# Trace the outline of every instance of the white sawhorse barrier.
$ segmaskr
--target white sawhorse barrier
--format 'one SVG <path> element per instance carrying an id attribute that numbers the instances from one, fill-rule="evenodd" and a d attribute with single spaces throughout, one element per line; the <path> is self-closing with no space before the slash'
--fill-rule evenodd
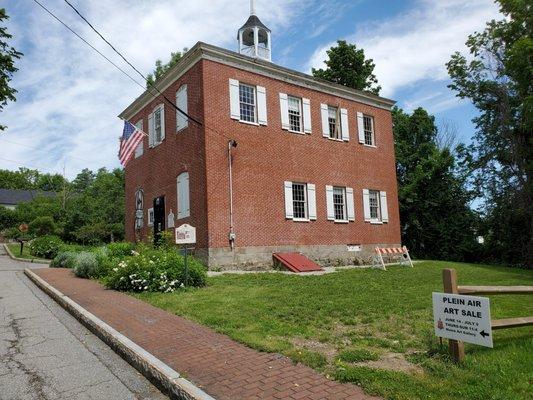
<path id="1" fill-rule="evenodd" d="M 389 260 L 395 258 L 399 261 L 401 265 L 408 263 L 410 267 L 414 267 L 407 248 L 404 245 L 403 247 L 393 248 L 384 248 L 376 247 L 375 250 L 376 254 L 373 259 L 373 266 L 378 265 L 379 268 L 386 270 L 385 264 L 383 256 L 388 256 Z"/>

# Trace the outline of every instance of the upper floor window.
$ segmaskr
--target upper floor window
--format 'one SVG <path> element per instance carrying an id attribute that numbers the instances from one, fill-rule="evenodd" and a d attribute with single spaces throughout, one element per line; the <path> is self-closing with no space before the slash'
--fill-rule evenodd
<path id="1" fill-rule="evenodd" d="M 296 97 L 288 96 L 288 103 L 289 125 L 289 130 L 296 132 L 302 132 L 302 106 L 301 99 Z"/>
<path id="2" fill-rule="evenodd" d="M 329 137 L 335 139 L 341 139 L 341 129 L 338 122 L 339 122 L 338 109 L 337 107 L 329 106 L 328 107 L 328 119 L 329 133 Z"/>
<path id="3" fill-rule="evenodd" d="M 151 115 L 150 113 L 148 120 L 149 122 L 149 146 L 152 147 L 156 146 L 164 140 L 165 136 L 165 126 L 164 107 L 163 103 L 155 108 Z"/>
<path id="4" fill-rule="evenodd" d="M 365 145 L 373 146 L 375 145 L 374 132 L 374 120 L 372 116 L 367 115 L 363 115 L 364 137 L 364 141 Z"/>
<path id="5" fill-rule="evenodd" d="M 179 110 L 183 111 L 183 113 L 176 110 L 176 132 L 186 128 L 188 125 L 188 118 L 182 113 L 188 114 L 188 111 L 187 84 L 183 84 L 176 93 L 176 104 Z"/>
<path id="6" fill-rule="evenodd" d="M 143 140 L 140 141 L 135 150 L 135 158 L 137 158 L 143 155 L 144 149 L 144 137 Z M 136 128 L 142 131 L 143 131 L 143 120 L 141 119 L 135 124 Z"/>
<path id="7" fill-rule="evenodd" d="M 241 83 L 239 86 L 240 117 L 242 121 L 257 123 L 256 106 L 256 91 L 255 87 Z"/>

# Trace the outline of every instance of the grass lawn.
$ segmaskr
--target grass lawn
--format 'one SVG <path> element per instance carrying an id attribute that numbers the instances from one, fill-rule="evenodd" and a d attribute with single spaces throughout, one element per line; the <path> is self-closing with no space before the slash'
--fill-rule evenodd
<path id="1" fill-rule="evenodd" d="M 533 327 L 494 331 L 494 349 L 466 344 L 466 361 L 461 365 L 454 365 L 448 358 L 446 348 L 440 348 L 433 333 L 431 295 L 432 291 L 442 291 L 442 268 L 452 267 L 457 269 L 459 285 L 533 285 L 533 271 L 467 264 L 428 261 L 416 264 L 414 269 L 394 265 L 386 271 L 374 270 L 348 270 L 321 276 L 303 276 L 276 274 L 225 275 L 208 279 L 208 287 L 165 294 L 144 292 L 135 296 L 156 306 L 209 326 L 251 347 L 264 351 L 279 352 L 308 365 L 340 381 L 357 383 L 368 393 L 391 399 L 533 399 Z M 492 319 L 533 315 L 533 302 L 530 295 L 491 296 Z"/>
<path id="2" fill-rule="evenodd" d="M 37 259 L 36 257 L 30 254 L 29 250 L 29 246 L 26 242 L 24 245 L 22 255 L 20 252 L 20 244 L 18 243 L 9 243 L 7 245 L 12 254 L 16 257 L 30 260 L 33 259 Z"/>

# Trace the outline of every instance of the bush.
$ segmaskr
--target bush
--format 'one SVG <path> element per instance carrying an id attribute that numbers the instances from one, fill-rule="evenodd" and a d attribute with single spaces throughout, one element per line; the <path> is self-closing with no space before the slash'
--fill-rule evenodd
<path id="1" fill-rule="evenodd" d="M 36 218 L 30 222 L 29 227 L 29 232 L 33 235 L 38 237 L 48 235 L 53 235 L 56 233 L 57 229 L 56 225 L 52 217 L 48 216 L 42 216 Z"/>
<path id="2" fill-rule="evenodd" d="M 106 246 L 108 253 L 109 257 L 112 258 L 130 256 L 132 255 L 132 251 L 136 248 L 134 244 L 129 242 L 114 242 L 116 243 L 111 243 Z"/>
<path id="3" fill-rule="evenodd" d="M 52 261 L 50 264 L 50 267 L 55 268 L 73 268 L 75 264 L 75 260 L 77 255 L 77 253 L 70 251 L 62 251 L 57 254 L 57 255 Z"/>
<path id="4" fill-rule="evenodd" d="M 146 248 L 142 248 L 139 253 L 134 255 L 125 257 L 121 260 L 116 262 L 111 269 L 105 281 L 107 287 L 117 290 L 141 292 L 143 291 L 166 292 L 172 292 L 178 288 L 185 286 L 185 279 L 188 286 L 204 286 L 206 282 L 206 272 L 204 266 L 197 260 L 191 257 L 188 258 L 188 263 L 187 274 L 185 274 L 184 261 L 184 257 L 180 255 L 174 250 L 155 250 Z"/>
<path id="5" fill-rule="evenodd" d="M 81 252 L 77 253 L 74 261 L 74 266 L 73 270 L 75 275 L 82 278 L 86 278 L 97 277 L 99 273 L 99 266 L 96 255 L 91 252 Z"/>
<path id="6" fill-rule="evenodd" d="M 29 246 L 30 250 L 30 254 L 37 257 L 48 259 L 52 259 L 56 257 L 64 244 L 62 240 L 58 237 L 53 235 L 46 235 L 34 239 L 30 242 Z"/>

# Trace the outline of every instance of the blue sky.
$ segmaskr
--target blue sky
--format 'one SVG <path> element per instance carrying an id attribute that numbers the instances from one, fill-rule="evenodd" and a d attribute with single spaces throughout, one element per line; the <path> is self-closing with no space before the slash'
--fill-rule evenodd
<path id="1" fill-rule="evenodd" d="M 374 59 L 377 77 L 383 88 L 382 95 L 397 100 L 399 106 L 409 111 L 421 105 L 435 115 L 438 124 L 455 130 L 459 141 L 468 142 L 475 130 L 470 122 L 476 111 L 467 101 L 460 101 L 447 86 L 449 82 L 444 64 L 455 50 L 466 52 L 464 45 L 468 34 L 481 30 L 489 19 L 502 17 L 491 0 L 354 0 L 350 1 L 330 0 L 256 0 L 257 15 L 273 32 L 273 62 L 304 72 L 321 66 L 326 51 L 338 39 L 345 39 L 365 49 L 366 56 Z M 15 36 L 13 44 L 26 55 L 18 64 L 19 70 L 12 83 L 19 90 L 17 102 L 8 105 L 0 115 L 1 123 L 9 126 L 0 136 L 0 168 L 16 169 L 21 166 L 62 173 L 72 178 L 83 168 L 115 167 L 119 165 L 116 155 L 122 126 L 117 116 L 142 90 L 107 63 L 30 0 L 1 2 L 11 17 L 7 28 Z M 249 0 L 141 0 L 89 1 L 73 0 L 74 4 L 144 73 L 150 72 L 157 57 L 166 60 L 171 52 L 201 41 L 236 50 L 236 30 L 243 24 L 249 13 Z M 41 0 L 46 6 L 114 61 L 127 68 L 69 8 L 62 0 Z"/>

